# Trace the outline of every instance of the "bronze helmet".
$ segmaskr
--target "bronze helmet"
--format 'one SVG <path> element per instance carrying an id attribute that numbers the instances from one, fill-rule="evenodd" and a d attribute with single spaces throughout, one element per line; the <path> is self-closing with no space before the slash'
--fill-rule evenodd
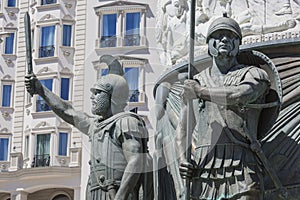
<path id="1" fill-rule="evenodd" d="M 100 62 L 104 62 L 108 65 L 109 71 L 107 75 L 100 77 L 96 83 L 95 83 L 91 89 L 91 91 L 98 90 L 103 91 L 111 95 L 111 100 L 112 108 L 116 109 L 114 113 L 120 112 L 124 109 L 127 104 L 129 93 L 129 89 L 128 84 L 126 80 L 123 76 L 124 72 L 118 60 L 113 57 L 114 56 L 109 55 L 105 55 L 100 57 Z"/>
<path id="2" fill-rule="evenodd" d="M 215 19 L 210 25 L 208 29 L 206 40 L 206 43 L 208 43 L 211 36 L 215 31 L 222 30 L 228 30 L 235 33 L 238 37 L 240 40 L 240 42 L 241 44 L 242 36 L 241 30 L 239 25 L 234 19 L 230 18 L 225 15 L 225 16 Z"/>

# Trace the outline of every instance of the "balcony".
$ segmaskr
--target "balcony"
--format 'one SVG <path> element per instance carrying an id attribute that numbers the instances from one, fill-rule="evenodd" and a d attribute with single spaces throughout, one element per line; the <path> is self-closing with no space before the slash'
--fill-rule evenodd
<path id="1" fill-rule="evenodd" d="M 110 47 L 116 47 L 116 43 L 117 39 L 116 36 L 103 36 L 101 37 L 100 46 L 101 48 Z"/>
<path id="2" fill-rule="evenodd" d="M 140 44 L 140 35 L 138 34 L 131 34 L 129 35 L 125 35 L 124 40 L 124 45 L 127 46 L 139 46 Z"/>
<path id="3" fill-rule="evenodd" d="M 48 154 L 44 154 L 40 155 L 35 155 L 33 159 L 33 162 L 31 163 L 31 167 L 45 167 L 50 165 L 50 155 Z"/>
<path id="4" fill-rule="evenodd" d="M 46 57 L 50 57 L 54 56 L 54 53 L 55 49 L 54 45 L 49 45 L 51 46 L 41 46 L 39 50 L 39 57 L 42 58 Z"/>

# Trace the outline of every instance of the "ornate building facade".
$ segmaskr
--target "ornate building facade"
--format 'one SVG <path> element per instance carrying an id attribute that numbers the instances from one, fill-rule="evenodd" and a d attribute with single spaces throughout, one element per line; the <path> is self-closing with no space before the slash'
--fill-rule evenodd
<path id="1" fill-rule="evenodd" d="M 99 56 L 106 54 L 116 56 L 122 64 L 129 84 L 130 94 L 126 110 L 136 112 L 144 118 L 150 134 L 150 150 L 154 153 L 155 118 L 153 90 L 157 81 L 168 70 L 185 65 L 188 53 L 189 8 L 190 0 L 142 0 L 138 1 L 84 0 L 0 0 L 0 81 L 1 85 L 0 114 L 0 200 L 32 200 L 85 199 L 85 192 L 89 171 L 88 161 L 90 144 L 88 138 L 56 116 L 39 96 L 32 97 L 25 92 L 24 77 L 27 73 L 24 22 L 24 12 L 29 12 L 31 19 L 33 64 L 34 72 L 43 84 L 63 99 L 71 102 L 76 109 L 91 114 L 90 93 L 89 89 L 98 78 L 107 73 L 107 66 L 99 62 Z M 295 1 L 289 0 L 285 3 L 280 1 L 217 1 L 198 0 L 196 10 L 196 29 L 195 54 L 199 62 L 206 56 L 205 37 L 209 22 L 225 11 L 240 23 L 244 36 L 244 48 L 261 50 L 269 56 L 278 67 L 283 82 L 284 108 L 294 109 L 295 114 L 299 112 L 296 104 L 299 100 L 299 52 L 297 46 L 300 41 L 299 17 L 300 13 L 300 5 Z M 291 137 L 298 138 L 299 132 L 294 124 L 298 122 L 296 117 L 292 124 L 288 124 L 283 112 L 283 125 L 279 126 L 286 134 L 293 133 Z M 294 149 L 284 152 L 299 156 L 299 147 L 291 145 Z M 298 176 L 293 185 L 300 184 Z"/>

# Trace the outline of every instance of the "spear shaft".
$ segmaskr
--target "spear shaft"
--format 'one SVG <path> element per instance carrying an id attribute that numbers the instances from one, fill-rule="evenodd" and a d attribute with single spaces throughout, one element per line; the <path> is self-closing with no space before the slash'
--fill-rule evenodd
<path id="1" fill-rule="evenodd" d="M 188 75 L 188 79 L 192 79 L 192 71 L 194 67 L 194 48 L 195 28 L 195 12 L 196 0 L 191 0 L 190 13 L 190 32 L 189 51 L 189 56 Z M 192 116 L 193 112 L 192 107 L 192 100 L 188 100 L 187 105 L 187 127 L 186 146 L 187 150 L 186 152 L 186 156 L 187 162 L 191 163 L 191 153 L 192 133 Z M 186 178 L 186 200 L 190 200 L 190 178 Z"/>

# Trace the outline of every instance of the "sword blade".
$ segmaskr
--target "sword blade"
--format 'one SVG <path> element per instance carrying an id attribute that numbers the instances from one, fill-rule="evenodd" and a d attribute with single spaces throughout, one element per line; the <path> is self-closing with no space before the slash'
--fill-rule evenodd
<path id="1" fill-rule="evenodd" d="M 26 12 L 24 16 L 25 32 L 26 51 L 27 65 L 27 72 L 28 74 L 32 74 L 33 73 L 32 60 L 32 55 L 31 38 L 31 32 L 30 17 L 28 12 Z"/>

